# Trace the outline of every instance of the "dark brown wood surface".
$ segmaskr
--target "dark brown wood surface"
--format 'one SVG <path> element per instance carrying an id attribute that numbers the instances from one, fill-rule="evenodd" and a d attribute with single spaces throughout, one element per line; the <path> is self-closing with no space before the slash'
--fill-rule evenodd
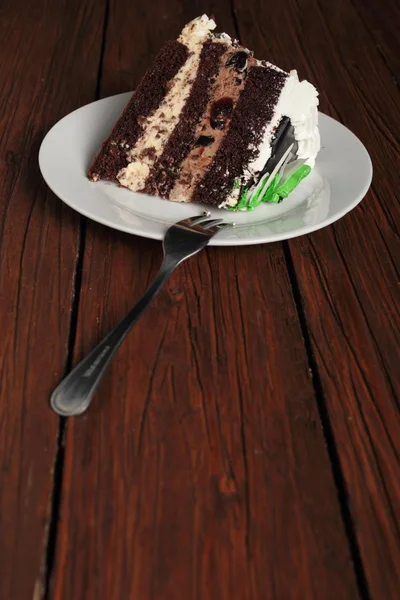
<path id="1" fill-rule="evenodd" d="M 29 2 L 17 0 L 0 3 L 0 149 L 1 165 L 0 314 L 2 337 L 0 356 L 0 599 L 232 599 L 237 600 L 344 599 L 390 600 L 399 598 L 400 531 L 399 304 L 399 113 L 398 4 L 391 0 L 382 5 L 375 0 L 283 0 L 274 3 L 252 0 L 140 3 L 135 0 Z M 314 82 L 321 91 L 321 109 L 351 128 L 367 146 L 374 164 L 373 186 L 360 206 L 339 222 L 317 233 L 283 243 L 243 248 L 211 248 L 181 266 L 121 348 L 86 415 L 68 421 L 55 418 L 47 404 L 54 385 L 130 308 L 157 270 L 161 257 L 161 244 L 113 231 L 75 215 L 47 190 L 36 165 L 40 141 L 54 122 L 75 108 L 97 98 L 133 89 L 164 40 L 174 38 L 184 23 L 203 12 L 214 14 L 220 26 L 262 55 Z"/>
<path id="2" fill-rule="evenodd" d="M 0 599 L 41 598 L 46 584 L 47 554 L 59 421 L 49 409 L 47 399 L 52 389 L 63 375 L 67 366 L 79 240 L 79 217 L 65 206 L 48 190 L 39 173 L 37 157 L 41 141 L 51 125 L 65 114 L 92 99 L 96 89 L 103 14 L 94 0 L 51 3 L 42 0 L 35 3 L 15 0 L 0 5 L 0 309 Z"/>

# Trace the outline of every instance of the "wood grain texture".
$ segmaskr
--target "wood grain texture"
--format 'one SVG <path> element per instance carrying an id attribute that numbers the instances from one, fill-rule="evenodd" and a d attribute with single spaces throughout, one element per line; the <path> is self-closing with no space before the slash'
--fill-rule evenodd
<path id="1" fill-rule="evenodd" d="M 267 44 L 276 62 L 290 69 L 294 64 L 302 74 L 314 81 L 321 91 L 321 108 L 350 127 L 364 142 L 371 154 L 374 167 L 373 186 L 363 203 L 352 213 L 330 228 L 289 243 L 296 279 L 300 289 L 318 378 L 332 426 L 371 597 L 397 599 L 400 582 L 397 566 L 400 560 L 400 489 L 399 484 L 400 422 L 398 406 L 400 387 L 398 364 L 400 332 L 399 304 L 399 204 L 394 191 L 399 189 L 399 150 L 395 135 L 400 122 L 398 94 L 391 72 L 359 16 L 350 3 L 342 0 L 333 4 L 325 0 L 289 1 L 269 6 L 268 19 L 281 27 L 281 37 L 266 36 L 258 24 L 267 21 L 262 3 L 237 2 L 239 27 L 246 42 L 260 50 Z"/>
<path id="2" fill-rule="evenodd" d="M 374 40 L 377 48 L 397 84 L 400 85 L 400 63 L 399 40 L 400 16 L 400 3 L 396 0 L 385 0 L 384 5 L 374 0 L 352 0 L 353 4 L 362 20 L 365 28 Z"/>
<path id="3" fill-rule="evenodd" d="M 182 267 L 140 323 L 119 354 L 88 416 L 68 422 L 65 477 L 54 592 L 56 598 L 119 598 L 130 597 L 153 598 L 297 598 L 301 592 L 308 598 L 353 598 L 357 595 L 314 399 L 296 313 L 279 245 L 269 248 L 244 250 L 239 257 L 235 250 L 211 250 Z M 79 354 L 83 353 L 124 313 L 154 272 L 154 264 L 162 257 L 151 241 L 136 240 L 96 227 L 87 244 L 87 267 L 82 290 L 84 300 L 78 332 Z M 247 278 L 252 269 L 266 274 L 260 278 Z M 265 331 L 275 344 L 266 344 Z M 230 298 L 225 307 L 222 298 Z"/>
<path id="4" fill-rule="evenodd" d="M 0 4 L 0 253 L 0 490 L 0 598 L 13 600 L 38 599 L 42 597 L 51 494 L 58 425 L 58 420 L 48 407 L 49 393 L 64 373 L 67 356 L 70 316 L 78 241 L 78 219 L 49 192 L 40 175 L 37 163 L 38 150 L 44 135 L 51 125 L 63 115 L 93 97 L 99 48 L 98 35 L 102 19 L 95 2 L 39 2 L 29 3 L 16 0 Z"/>
<path id="5" fill-rule="evenodd" d="M 222 599 L 353 599 L 359 596 L 318 412 L 313 384 L 281 244 L 240 249 L 209 249 L 182 266 L 145 315 L 120 350 L 87 415 L 68 421 L 62 503 L 52 595 L 56 598 Z M 124 235 L 88 222 L 75 361 L 90 349 L 127 311 L 140 296 L 161 262 L 161 247 L 157 243 Z M 101 94 L 106 95 L 132 88 L 164 39 L 175 37 L 184 22 L 203 12 L 214 13 L 222 28 L 234 33 L 229 4 L 195 3 L 189 10 L 179 2 L 146 6 L 114 0 L 110 5 Z M 125 40 L 138 40 L 134 47 Z"/>

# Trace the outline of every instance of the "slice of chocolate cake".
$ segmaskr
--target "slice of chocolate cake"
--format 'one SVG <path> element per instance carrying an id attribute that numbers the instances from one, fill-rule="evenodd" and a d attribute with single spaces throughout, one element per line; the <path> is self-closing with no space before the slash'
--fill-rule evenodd
<path id="1" fill-rule="evenodd" d="M 162 48 L 153 65 L 146 73 L 123 113 L 92 163 L 88 174 L 91 181 L 106 180 L 113 181 L 134 191 L 155 195 L 175 202 L 197 202 L 235 210 L 252 210 L 263 202 L 278 202 L 285 198 L 311 170 L 320 146 L 317 118 L 318 92 L 308 81 L 299 81 L 296 71 L 287 73 L 268 62 L 255 59 L 252 53 L 226 34 L 213 34 L 215 22 L 204 15 L 187 24 L 177 41 L 169 42 Z"/>

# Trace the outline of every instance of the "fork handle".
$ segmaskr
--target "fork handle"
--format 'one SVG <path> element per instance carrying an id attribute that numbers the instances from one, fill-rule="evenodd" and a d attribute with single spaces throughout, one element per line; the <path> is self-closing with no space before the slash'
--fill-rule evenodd
<path id="1" fill-rule="evenodd" d="M 160 290 L 171 274 L 181 261 L 168 259 L 165 258 L 157 275 L 143 296 L 120 323 L 83 359 L 56 388 L 51 396 L 50 403 L 54 411 L 62 416 L 74 416 L 82 414 L 90 405 L 93 395 L 113 356 L 138 318 Z"/>

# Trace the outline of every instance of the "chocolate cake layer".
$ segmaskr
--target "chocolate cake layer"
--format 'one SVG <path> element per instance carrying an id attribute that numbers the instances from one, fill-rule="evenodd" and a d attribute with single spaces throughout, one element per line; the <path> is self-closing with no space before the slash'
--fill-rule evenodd
<path id="1" fill-rule="evenodd" d="M 236 105 L 228 131 L 207 172 L 193 193 L 192 201 L 217 206 L 223 202 L 232 189 L 235 178 L 240 177 L 243 171 L 243 166 L 248 164 L 256 157 L 257 149 L 261 142 L 265 128 L 271 120 L 282 89 L 288 75 L 281 71 L 263 66 L 250 68 L 245 87 Z"/>
<path id="2" fill-rule="evenodd" d="M 157 56 L 153 64 L 146 73 L 118 121 L 90 166 L 88 173 L 89 179 L 95 181 L 100 179 L 104 180 L 117 181 L 117 175 L 121 169 L 127 166 L 127 151 L 134 146 L 143 130 L 140 121 L 153 113 L 162 101 L 168 89 L 168 83 L 173 79 L 188 58 L 188 48 L 178 41 L 170 41 L 165 44 Z"/>
<path id="3" fill-rule="evenodd" d="M 189 96 L 181 113 L 179 122 L 170 136 L 161 156 L 155 163 L 142 191 L 146 193 L 158 195 L 167 198 L 178 176 L 183 161 L 195 143 L 195 136 L 197 124 L 202 116 L 208 103 L 211 88 L 220 66 L 220 58 L 226 51 L 226 45 L 220 42 L 206 41 L 201 52 L 199 68 Z"/>

